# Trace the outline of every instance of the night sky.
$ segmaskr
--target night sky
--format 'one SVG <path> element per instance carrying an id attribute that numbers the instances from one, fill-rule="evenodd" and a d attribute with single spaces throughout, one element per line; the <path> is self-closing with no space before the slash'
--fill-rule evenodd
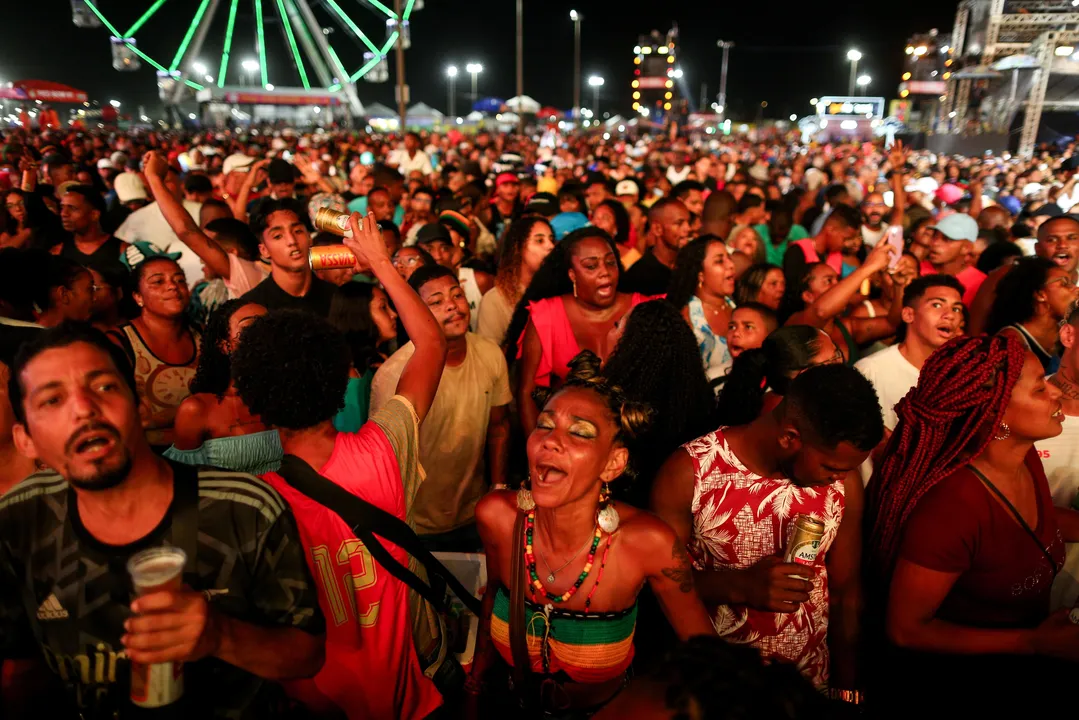
<path id="1" fill-rule="evenodd" d="M 598 74 L 607 79 L 600 98 L 601 110 L 629 114 L 634 47 L 640 35 L 678 23 L 681 44 L 678 60 L 690 98 L 697 103 L 703 83 L 707 83 L 710 103 L 718 92 L 721 52 L 714 44 L 720 38 L 734 41 L 728 83 L 729 110 L 736 119 L 753 119 L 762 100 L 769 102 L 766 118 L 810 113 L 810 97 L 846 93 L 849 69 L 845 51 L 856 46 L 865 56 L 859 68 L 874 78 L 869 94 L 895 98 L 907 36 L 936 27 L 945 33 L 951 30 L 957 3 L 946 0 L 905 0 L 901 3 L 830 3 L 815 1 L 648 0 L 632 2 L 601 0 L 525 0 L 525 92 L 542 103 L 564 108 L 572 106 L 573 26 L 568 13 L 574 7 L 582 14 L 582 76 Z M 469 104 L 470 80 L 462 68 L 471 60 L 485 65 L 479 81 L 479 96 L 511 97 L 515 90 L 515 4 L 513 0 L 426 0 L 426 8 L 412 15 L 412 47 L 405 55 L 413 102 L 422 101 L 445 112 L 447 103 L 446 65 L 459 66 L 457 112 L 462 115 Z M 154 69 L 145 64 L 139 72 L 123 73 L 113 71 L 107 29 L 78 29 L 71 23 L 69 0 L 31 0 L 8 3 L 4 51 L 0 57 L 0 80 L 47 79 L 75 85 L 97 100 L 120 99 L 126 112 L 141 102 L 151 116 L 160 116 Z M 142 50 L 168 67 L 199 2 L 195 0 L 167 0 L 161 10 L 135 35 Z M 270 83 L 300 85 L 277 18 L 276 0 L 263 0 Z M 228 76 L 230 85 L 241 80 L 240 60 L 255 55 L 254 0 L 240 0 Z M 364 47 L 348 30 L 331 21 L 332 14 L 317 0 L 308 0 L 322 24 L 336 28 L 328 38 L 350 72 L 361 67 Z M 337 0 L 359 26 L 380 47 L 385 41 L 384 14 L 356 0 Z M 97 6 L 121 32 L 131 25 L 152 0 L 99 0 Z M 216 77 L 227 21 L 229 0 L 222 0 L 201 57 Z M 360 101 L 394 104 L 392 53 L 390 83 L 359 82 Z M 582 105 L 591 106 L 591 89 L 582 80 Z"/>

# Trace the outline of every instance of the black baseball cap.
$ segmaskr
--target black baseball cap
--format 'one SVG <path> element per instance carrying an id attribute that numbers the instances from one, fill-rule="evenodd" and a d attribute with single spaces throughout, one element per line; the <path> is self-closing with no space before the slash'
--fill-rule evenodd
<path id="1" fill-rule="evenodd" d="M 526 212 L 540 215 L 546 217 L 552 217 L 560 212 L 558 198 L 553 194 L 546 192 L 536 192 L 529 200 L 525 208 Z"/>
<path id="2" fill-rule="evenodd" d="M 449 245 L 453 246 L 453 241 L 448 230 L 440 223 L 437 222 L 433 223 L 429 223 L 421 227 L 417 234 L 416 244 L 423 245 L 436 242 L 444 242 Z"/>
<path id="3" fill-rule="evenodd" d="M 267 173 L 270 184 L 275 184 L 294 183 L 296 178 L 293 166 L 283 159 L 275 158 L 269 162 L 267 169 Z"/>

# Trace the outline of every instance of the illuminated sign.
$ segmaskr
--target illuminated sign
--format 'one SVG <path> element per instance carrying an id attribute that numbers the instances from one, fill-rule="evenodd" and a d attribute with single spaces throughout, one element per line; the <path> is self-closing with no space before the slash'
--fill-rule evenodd
<path id="1" fill-rule="evenodd" d="M 817 105 L 818 115 L 834 117 L 849 116 L 859 116 L 869 118 L 880 118 L 884 116 L 885 104 L 883 97 L 851 97 L 847 96 L 837 97 L 822 97 Z"/>
<path id="2" fill-rule="evenodd" d="M 900 84 L 900 92 L 905 89 L 911 94 L 920 95 L 929 95 L 938 96 L 947 93 L 947 84 L 943 81 L 908 81 Z"/>
<path id="3" fill-rule="evenodd" d="M 666 77 L 642 77 L 638 79 L 640 88 L 645 89 L 662 89 L 666 87 L 667 79 Z"/>

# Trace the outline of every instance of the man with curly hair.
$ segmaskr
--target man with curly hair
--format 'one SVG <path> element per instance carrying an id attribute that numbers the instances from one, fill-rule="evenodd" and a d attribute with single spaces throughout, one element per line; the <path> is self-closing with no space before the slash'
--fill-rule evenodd
<path id="1" fill-rule="evenodd" d="M 393 268 L 374 216 L 351 218 L 352 237 L 344 240 L 363 265 L 368 266 L 395 305 L 416 350 L 403 370 L 393 395 L 357 433 L 338 433 L 333 424 L 348 383 L 351 353 L 343 336 L 324 320 L 304 312 L 280 311 L 258 319 L 244 331 L 243 341 L 233 356 L 234 383 L 245 404 L 269 426 L 278 428 L 284 453 L 303 460 L 327 479 L 403 521 L 412 522 L 411 508 L 423 478 L 417 443 L 419 425 L 431 408 L 446 358 L 446 342 L 430 310 Z M 290 485 L 279 473 L 271 472 L 263 476 L 292 506 L 327 618 L 327 665 L 311 682 L 293 684 L 293 694 L 317 709 L 335 705 L 353 719 L 424 718 L 441 704 L 440 694 L 425 672 L 439 662 L 440 639 L 435 621 L 426 605 L 400 580 L 379 564 L 346 522 L 333 509 L 322 506 Z M 405 550 L 388 544 L 386 548 L 402 566 L 411 563 Z M 412 572 L 423 573 L 414 563 Z"/>

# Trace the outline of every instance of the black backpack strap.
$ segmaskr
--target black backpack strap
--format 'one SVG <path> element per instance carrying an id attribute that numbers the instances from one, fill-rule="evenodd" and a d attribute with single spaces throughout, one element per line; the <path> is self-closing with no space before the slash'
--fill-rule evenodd
<path id="1" fill-rule="evenodd" d="M 190 587 L 195 588 L 197 580 L 198 517 L 199 494 L 198 481 L 198 471 L 196 467 L 169 461 L 173 471 L 173 493 L 172 534 L 173 544 L 184 551 L 186 558 L 183 574 L 184 582 Z"/>
<path id="2" fill-rule="evenodd" d="M 278 472 L 292 487 L 321 505 L 337 513 L 364 543 L 374 559 L 395 577 L 402 581 L 440 610 L 444 610 L 446 605 L 444 587 L 432 587 L 437 579 L 439 586 L 448 585 L 463 604 L 479 617 L 482 605 L 460 582 L 453 574 L 424 547 L 415 532 L 402 520 L 349 492 L 317 472 L 308 464 L 297 456 L 285 454 Z M 376 535 L 400 547 L 423 564 L 432 580 L 432 584 L 426 583 L 395 559 L 378 540 Z"/>

